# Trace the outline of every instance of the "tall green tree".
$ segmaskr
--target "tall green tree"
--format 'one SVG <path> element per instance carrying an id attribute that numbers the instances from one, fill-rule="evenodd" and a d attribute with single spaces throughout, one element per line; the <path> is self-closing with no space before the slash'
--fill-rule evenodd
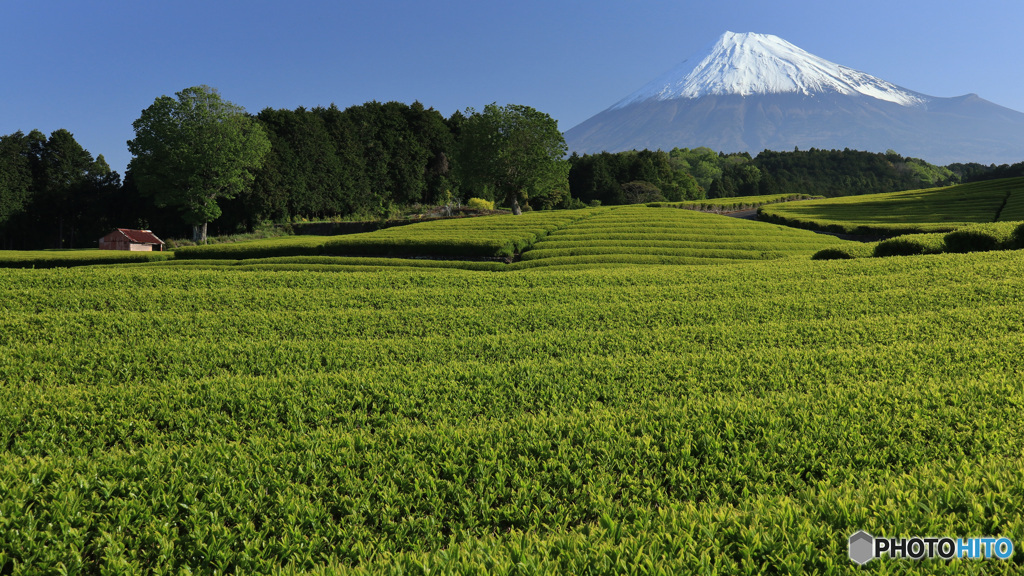
<path id="1" fill-rule="evenodd" d="M 270 143 L 262 127 L 245 113 L 244 108 L 222 99 L 216 90 L 207 86 L 196 86 L 177 92 L 175 98 L 160 96 L 133 124 L 136 137 L 127 144 L 133 156 L 129 168 L 141 193 L 153 195 L 157 205 L 178 207 L 185 221 L 193 227 L 193 240 L 205 243 L 208 223 L 222 214 L 217 200 L 231 198 L 244 190 L 270 149 Z"/>
<path id="2" fill-rule="evenodd" d="M 494 103 L 487 106 L 479 113 L 471 108 L 466 111 L 468 116 L 461 127 L 460 164 L 463 176 L 463 185 L 471 190 L 481 190 L 488 188 L 494 191 L 496 198 L 511 206 L 514 214 L 521 214 L 520 202 L 534 197 L 550 201 L 553 196 L 568 195 L 568 161 L 564 159 L 567 147 L 556 121 L 546 114 L 527 106 L 510 104 L 502 107 Z"/>
<path id="3" fill-rule="evenodd" d="M 60 129 L 52 132 L 46 143 L 42 156 L 42 171 L 44 175 L 40 199 L 41 217 L 53 221 L 44 228 L 55 227 L 56 235 L 55 247 L 75 247 L 75 227 L 71 225 L 76 217 L 85 207 L 85 197 L 90 192 L 86 189 L 93 182 L 92 173 L 95 164 L 92 155 L 79 144 L 68 130 Z"/>
<path id="4" fill-rule="evenodd" d="M 0 239 L 3 239 L 2 246 L 9 247 L 11 228 L 16 219 L 23 216 L 31 201 L 33 190 L 33 179 L 32 150 L 30 144 L 30 137 L 19 131 L 9 135 L 0 136 Z"/>

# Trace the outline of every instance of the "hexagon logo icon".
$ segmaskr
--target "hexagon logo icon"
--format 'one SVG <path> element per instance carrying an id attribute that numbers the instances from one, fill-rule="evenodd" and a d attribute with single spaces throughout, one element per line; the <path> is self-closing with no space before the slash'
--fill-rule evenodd
<path id="1" fill-rule="evenodd" d="M 862 530 L 850 536 L 848 544 L 849 554 L 850 560 L 860 565 L 864 565 L 874 558 L 874 551 L 873 536 Z"/>

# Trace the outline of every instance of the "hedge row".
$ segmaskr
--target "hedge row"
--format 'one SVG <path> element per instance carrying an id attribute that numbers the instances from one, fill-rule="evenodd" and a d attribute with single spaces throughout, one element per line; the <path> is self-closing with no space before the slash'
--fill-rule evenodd
<path id="1" fill-rule="evenodd" d="M 948 233 L 910 234 L 872 243 L 854 244 L 821 250 L 814 254 L 811 258 L 819 260 L 927 254 L 935 254 L 948 252 L 963 253 L 1024 248 L 1024 224 L 1017 222 L 997 222 L 967 226 Z"/>
<path id="2" fill-rule="evenodd" d="M 769 204 L 801 200 L 823 199 L 825 197 L 803 194 L 777 194 L 773 195 L 747 196 L 678 202 L 652 202 L 645 205 L 649 207 L 659 208 L 664 207 L 716 212 L 745 210 L 752 209 Z"/>
<path id="3" fill-rule="evenodd" d="M 107 264 L 117 264 L 147 262 L 152 262 L 171 259 L 175 256 L 170 252 L 136 252 L 117 250 L 62 250 L 12 251 L 0 251 L 0 268 L 50 268 Z"/>
<path id="4" fill-rule="evenodd" d="M 174 251 L 175 259 L 239 259 L 315 255 L 321 254 L 323 243 L 331 237 L 321 236 L 303 235 L 271 238 L 262 240 L 235 243 L 182 247 Z"/>

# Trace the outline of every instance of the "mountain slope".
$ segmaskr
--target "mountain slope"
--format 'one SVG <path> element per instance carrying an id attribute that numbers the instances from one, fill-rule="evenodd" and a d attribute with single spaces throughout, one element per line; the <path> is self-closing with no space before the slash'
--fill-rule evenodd
<path id="1" fill-rule="evenodd" d="M 715 44 L 565 134 L 570 150 L 585 153 L 627 150 L 706 146 L 723 151 L 790 150 L 794 148 L 855 149 L 881 152 L 889 149 L 942 164 L 960 161 L 1018 162 L 1024 159 L 1024 114 L 993 104 L 973 94 L 955 98 L 938 98 L 908 90 L 861 72 L 818 58 L 773 35 L 727 33 Z"/>

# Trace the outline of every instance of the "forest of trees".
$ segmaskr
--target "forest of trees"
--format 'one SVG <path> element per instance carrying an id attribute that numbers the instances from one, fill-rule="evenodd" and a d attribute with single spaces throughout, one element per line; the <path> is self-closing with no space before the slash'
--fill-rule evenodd
<path id="1" fill-rule="evenodd" d="M 35 129 L 27 134 L 20 131 L 0 137 L 0 248 L 65 247 L 96 247 L 97 239 L 129 215 L 122 213 L 120 199 L 122 188 L 119 174 L 111 170 L 101 154 L 96 159 L 78 143 L 70 132 L 60 129 L 47 136 Z"/>
<path id="2" fill-rule="evenodd" d="M 290 110 L 266 109 L 252 116 L 267 133 L 271 146 L 248 189 L 221 203 L 221 215 L 210 224 L 211 235 L 246 231 L 265 223 L 334 218 L 377 219 L 411 206 L 451 205 L 475 196 L 494 201 L 497 188 L 476 177 L 479 166 L 463 166 L 467 162 L 479 162 L 480 140 L 467 126 L 475 111 L 457 112 L 448 117 L 419 103 L 371 102 L 341 110 L 335 106 Z M 883 154 L 848 150 L 764 151 L 756 156 L 718 153 L 707 148 L 677 149 L 669 151 L 636 151 L 570 156 L 561 167 L 522 192 L 523 209 L 548 209 L 600 203 L 605 205 L 781 193 L 798 193 L 837 196 L 894 191 L 1024 174 L 1024 163 L 1008 166 L 961 164 L 940 167 L 890 151 Z M 153 198 L 142 195 L 130 168 L 123 179 L 103 159 L 82 148 L 68 130 L 60 129 L 47 136 L 36 130 L 0 136 L 0 249 L 95 247 L 98 238 L 116 227 L 149 228 L 166 238 L 188 238 L 192 228 L 173 210 L 158 207 Z M 506 201 L 505 193 L 497 190 L 499 203 Z"/>
<path id="3" fill-rule="evenodd" d="M 946 185 L 960 181 L 961 177 L 950 169 L 932 165 L 918 159 L 903 157 L 891 151 L 884 154 L 847 150 L 816 150 L 784 152 L 764 151 L 753 158 L 748 153 L 730 154 L 717 153 L 708 148 L 676 149 L 669 151 L 638 151 L 572 156 L 569 178 L 571 195 L 587 203 L 596 200 L 604 204 L 617 204 L 663 200 L 671 201 L 781 193 L 821 195 L 831 197 L 893 191 Z"/>

